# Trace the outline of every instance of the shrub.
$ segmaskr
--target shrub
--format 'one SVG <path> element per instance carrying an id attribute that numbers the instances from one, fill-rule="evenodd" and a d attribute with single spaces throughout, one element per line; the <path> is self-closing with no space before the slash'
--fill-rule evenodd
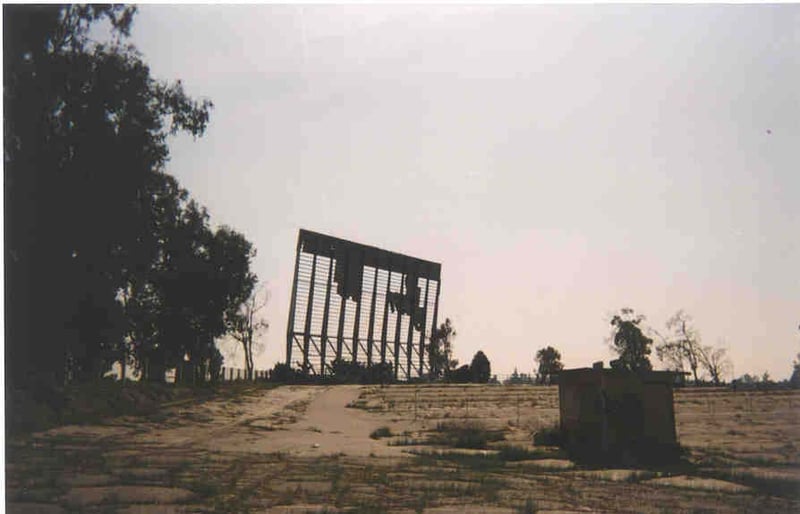
<path id="1" fill-rule="evenodd" d="M 516 509 L 518 513 L 523 514 L 535 514 L 538 509 L 536 502 L 529 496 L 526 500 L 524 505 Z"/>
<path id="2" fill-rule="evenodd" d="M 348 384 L 384 384 L 394 382 L 394 371 L 392 363 L 378 363 L 370 365 L 366 365 L 363 363 L 350 361 L 343 359 L 337 359 L 332 362 L 330 367 L 331 372 L 327 379 L 333 383 Z"/>
<path id="3" fill-rule="evenodd" d="M 471 383 L 472 378 L 469 365 L 464 365 L 446 373 L 445 380 L 452 383 Z"/>
<path id="4" fill-rule="evenodd" d="M 542 428 L 535 433 L 533 437 L 533 444 L 540 446 L 561 446 L 562 442 L 561 432 L 558 425 L 551 425 L 551 426 Z"/>
<path id="5" fill-rule="evenodd" d="M 390 437 L 393 435 L 389 427 L 383 426 L 371 432 L 370 438 L 374 439 L 378 439 L 384 437 Z"/>
<path id="6" fill-rule="evenodd" d="M 473 358 L 469 368 L 470 371 L 471 381 L 475 383 L 488 383 L 491 375 L 491 367 L 490 362 L 486 356 L 482 351 L 478 351 Z"/>
<path id="7" fill-rule="evenodd" d="M 284 363 L 278 363 L 275 364 L 269 375 L 272 382 L 281 383 L 292 383 L 302 381 L 304 377 L 302 373 L 298 370 L 293 369 L 292 367 Z"/>
<path id="8" fill-rule="evenodd" d="M 433 439 L 434 443 L 460 448 L 475 449 L 485 449 L 488 442 L 502 441 L 504 438 L 502 431 L 491 430 L 481 423 L 476 421 L 459 422 L 454 422 L 437 424 L 436 431 L 438 433 Z"/>
<path id="9" fill-rule="evenodd" d="M 532 451 L 522 447 L 508 444 L 505 444 L 498 448 L 498 458 L 504 461 L 515 461 L 530 460 L 540 458 L 544 455 L 541 450 Z"/>

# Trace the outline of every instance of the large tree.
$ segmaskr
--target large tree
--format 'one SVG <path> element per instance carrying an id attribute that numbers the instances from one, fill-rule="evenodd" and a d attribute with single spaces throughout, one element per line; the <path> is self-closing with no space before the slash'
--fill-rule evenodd
<path id="1" fill-rule="evenodd" d="M 225 226 L 213 231 L 208 225 L 208 214 L 191 200 L 182 210 L 164 245 L 151 277 L 155 302 L 147 316 L 155 319 L 159 333 L 146 345 L 139 345 L 140 363 L 147 363 L 152 373 L 146 373 L 151 380 L 163 380 L 163 369 L 176 366 L 188 358 L 199 378 L 204 379 L 211 360 L 216 356 L 214 340 L 232 329 L 228 321 L 252 293 L 257 278 L 250 270 L 250 262 L 255 253 L 250 243 L 240 234 Z"/>
<path id="2" fill-rule="evenodd" d="M 537 365 L 536 383 L 541 384 L 548 384 L 551 382 L 553 375 L 558 374 L 563 368 L 561 361 L 561 353 L 552 346 L 548 346 L 539 350 L 536 354 L 535 358 Z"/>
<path id="3" fill-rule="evenodd" d="M 613 328 L 611 343 L 612 349 L 619 355 L 619 359 L 611 362 L 613 368 L 624 369 L 632 371 L 651 370 L 652 366 L 648 357 L 651 352 L 652 339 L 645 336 L 640 326 L 646 317 L 637 314 L 631 308 L 622 308 L 619 313 L 614 315 L 610 323 Z"/>
<path id="4" fill-rule="evenodd" d="M 179 82 L 171 84 L 155 80 L 133 47 L 124 45 L 136 9 L 132 6 L 6 5 L 4 9 L 4 132 L 6 263 L 6 344 L 10 384 L 22 385 L 36 379 L 61 382 L 67 373 L 75 377 L 100 376 L 123 352 L 123 341 L 131 339 L 132 327 L 119 319 L 129 309 L 125 297 L 147 288 L 147 275 L 164 242 L 155 237 L 151 222 L 159 200 L 156 192 L 165 181 L 164 166 L 168 158 L 167 135 L 183 130 L 199 137 L 207 125 L 211 102 L 196 102 L 185 94 Z M 113 40 L 99 45 L 88 38 L 90 26 L 103 18 L 111 23 Z M 148 328 L 151 336 L 160 332 L 155 326 Z M 157 302 L 153 297 L 138 303 Z M 153 290 L 141 294 L 153 296 Z"/>

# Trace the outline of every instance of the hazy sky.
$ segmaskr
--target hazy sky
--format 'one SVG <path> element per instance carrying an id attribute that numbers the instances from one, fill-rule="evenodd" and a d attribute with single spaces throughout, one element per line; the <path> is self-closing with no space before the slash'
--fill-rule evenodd
<path id="1" fill-rule="evenodd" d="M 606 342 L 611 312 L 631 306 L 658 329 L 681 307 L 694 317 L 705 343 L 728 345 L 737 375 L 768 370 L 774 378 L 788 378 L 800 341 L 800 6 L 620 6 L 598 5 L 566 6 L 168 6 L 144 5 L 135 22 L 132 38 L 159 79 L 182 80 L 190 95 L 210 98 L 215 105 L 209 130 L 203 139 L 174 138 L 169 169 L 211 213 L 213 223 L 231 225 L 253 241 L 259 253 L 253 266 L 270 291 L 266 351 L 256 359 L 259 369 L 284 359 L 286 327 L 297 233 L 301 227 L 443 263 L 440 318 L 451 317 L 457 330 L 456 357 L 467 363 L 479 348 L 487 353 L 495 373 L 532 370 L 535 351 L 549 344 L 559 349 L 568 368 L 612 358 Z"/>

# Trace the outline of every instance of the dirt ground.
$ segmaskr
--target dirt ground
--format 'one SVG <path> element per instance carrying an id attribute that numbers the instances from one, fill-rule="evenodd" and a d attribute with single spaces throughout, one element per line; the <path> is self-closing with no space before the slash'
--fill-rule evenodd
<path id="1" fill-rule="evenodd" d="M 6 441 L 7 512 L 113 512 L 136 513 L 240 512 L 800 512 L 800 392 L 734 392 L 722 389 L 677 390 L 675 401 L 679 440 L 689 452 L 685 463 L 668 468 L 600 469 L 576 465 L 556 448 L 533 446 L 533 435 L 558 422 L 557 387 L 470 385 L 396 385 L 392 386 L 286 386 L 273 389 L 254 387 L 235 397 L 170 405 L 149 416 L 114 418 L 98 424 L 66 426 Z M 493 438 L 481 449 L 458 449 L 440 439 L 443 427 L 478 427 Z"/>

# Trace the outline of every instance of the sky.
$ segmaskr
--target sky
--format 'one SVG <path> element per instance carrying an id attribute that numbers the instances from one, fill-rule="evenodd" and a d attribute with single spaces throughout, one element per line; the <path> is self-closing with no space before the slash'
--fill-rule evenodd
<path id="1" fill-rule="evenodd" d="M 298 229 L 303 228 L 442 263 L 440 318 L 450 317 L 456 329 L 455 356 L 464 363 L 482 349 L 491 361 L 493 373 L 532 372 L 536 350 L 548 345 L 558 348 L 567 368 L 613 358 L 608 345 L 611 315 L 622 307 L 631 307 L 658 331 L 679 308 L 692 316 L 705 344 L 729 348 L 734 374 L 769 372 L 774 379 L 787 378 L 800 348 L 800 166 L 800 5 L 514 5 L 429 6 L 363 5 L 140 6 L 131 38 L 160 80 L 181 80 L 190 95 L 215 102 L 205 137 L 176 136 L 170 140 L 171 160 L 167 169 L 209 210 L 212 223 L 232 226 L 254 243 L 258 253 L 252 265 L 270 295 L 264 315 L 270 324 L 255 366 L 262 370 L 285 358 L 286 327 Z"/>

